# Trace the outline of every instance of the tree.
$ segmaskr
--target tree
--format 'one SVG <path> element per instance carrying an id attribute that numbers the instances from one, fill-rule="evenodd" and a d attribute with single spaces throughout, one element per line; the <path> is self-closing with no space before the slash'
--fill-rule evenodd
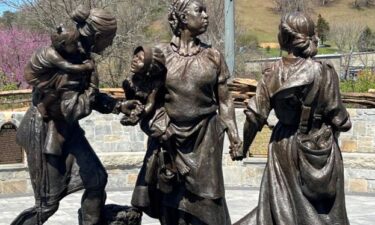
<path id="1" fill-rule="evenodd" d="M 362 9 L 364 7 L 368 7 L 368 8 L 373 6 L 375 5 L 375 1 L 373 0 L 354 0 L 352 4 L 353 6 L 353 8 L 360 9 Z"/>
<path id="2" fill-rule="evenodd" d="M 364 51 L 362 52 L 370 51 L 374 51 L 375 49 L 375 35 L 372 31 L 368 26 L 366 26 L 361 33 L 358 40 L 358 47 L 359 51 Z"/>
<path id="3" fill-rule="evenodd" d="M 332 40 L 336 45 L 341 52 L 350 52 L 354 51 L 357 47 L 358 45 L 358 41 L 360 34 L 364 27 L 361 23 L 359 23 L 356 21 L 349 21 L 345 22 L 337 23 L 331 25 L 329 36 L 330 40 Z"/>
<path id="4" fill-rule="evenodd" d="M 335 0 L 317 0 L 317 3 L 321 6 L 326 6 L 333 2 L 335 2 Z"/>
<path id="5" fill-rule="evenodd" d="M 106 49 L 102 56 L 95 56 L 97 68 L 99 72 L 102 86 L 120 87 L 122 81 L 128 73 L 133 49 L 138 45 L 151 44 L 157 43 L 167 30 L 168 22 L 165 20 L 166 27 L 161 27 L 154 31 L 152 27 L 154 21 L 161 19 L 167 10 L 169 1 L 165 0 L 63 0 L 20 0 L 16 1 L 10 0 L 0 0 L 0 3 L 3 3 L 17 10 L 19 19 L 17 21 L 18 26 L 25 27 L 47 33 L 53 32 L 56 26 L 62 24 L 67 27 L 71 27 L 75 26 L 70 18 L 70 14 L 78 5 L 83 4 L 89 8 L 99 7 L 111 12 L 116 17 L 118 25 L 117 35 L 112 46 Z"/>
<path id="6" fill-rule="evenodd" d="M 329 32 L 330 29 L 329 24 L 321 15 L 320 13 L 318 16 L 318 18 L 316 28 L 317 33 L 319 38 L 320 38 L 322 46 L 324 43 L 327 39 Z"/>
<path id="7" fill-rule="evenodd" d="M 0 23 L 4 25 L 4 26 L 11 27 L 14 22 L 15 22 L 16 18 L 16 14 L 12 12 L 8 11 L 4 11 L 2 17 L 0 17 Z"/>
<path id="8" fill-rule="evenodd" d="M 309 11 L 311 4 L 311 0 L 273 0 L 274 6 L 275 4 L 274 10 L 275 8 L 276 12 L 280 13 L 283 15 L 287 13 L 296 11 L 307 12 Z"/>
<path id="9" fill-rule="evenodd" d="M 203 40 L 207 43 L 213 46 L 218 49 L 223 53 L 224 53 L 224 33 L 225 27 L 224 22 L 225 24 L 224 4 L 224 0 L 205 0 L 206 6 L 208 11 L 210 26 L 209 24 L 208 30 L 203 36 Z"/>
<path id="10" fill-rule="evenodd" d="M 34 32 L 27 30 L 14 27 L 4 28 L 0 30 L 0 72 L 4 75 L 5 79 L 2 82 L 2 86 L 9 84 L 15 84 L 19 88 L 24 88 L 28 86 L 24 79 L 24 67 L 34 51 L 38 48 L 49 44 L 49 36 L 44 33 L 40 33 Z"/>
<path id="11" fill-rule="evenodd" d="M 16 1 L 12 0 L 0 0 L 0 2 L 10 6 L 18 11 L 17 16 L 18 18 L 15 23 L 19 26 L 48 33 L 55 30 L 56 26 L 62 23 L 66 26 L 74 26 L 70 19 L 70 13 L 80 4 L 85 4 L 88 8 L 98 7 L 103 8 L 111 12 L 117 18 L 118 26 L 117 35 L 112 46 L 105 51 L 102 56 L 97 56 L 96 60 L 102 86 L 119 87 L 129 71 L 132 53 L 134 48 L 139 45 L 153 45 L 161 41 L 165 42 L 170 40 L 171 34 L 166 16 L 170 0 L 71 0 L 20 0 Z M 224 47 L 224 0 L 206 0 L 210 23 L 208 30 L 202 37 L 203 41 L 214 46 L 222 51 Z"/>

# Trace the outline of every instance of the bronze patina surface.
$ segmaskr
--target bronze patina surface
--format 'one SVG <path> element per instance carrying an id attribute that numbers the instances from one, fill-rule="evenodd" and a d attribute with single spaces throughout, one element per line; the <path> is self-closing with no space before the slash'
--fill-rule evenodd
<path id="1" fill-rule="evenodd" d="M 349 225 L 345 205 L 343 164 L 338 142 L 339 133 L 348 131 L 351 127 L 349 115 L 342 103 L 339 88 L 339 81 L 337 73 L 330 63 L 315 61 L 312 57 L 317 54 L 317 40 L 313 21 L 303 13 L 298 12 L 285 15 L 281 20 L 278 39 L 282 49 L 288 52 L 287 56 L 264 68 L 262 80 L 258 84 L 256 96 L 251 99 L 245 112 L 247 119 L 244 128 L 244 153 L 248 149 L 256 134 L 264 125 L 271 110 L 273 108 L 279 121 L 273 130 L 268 150 L 268 162 L 266 166 L 261 185 L 258 207 L 234 224 L 239 225 L 274 225 L 278 224 L 299 225 L 326 225 L 330 224 Z"/>
<path id="2" fill-rule="evenodd" d="M 75 29 L 66 31 L 61 28 L 52 37 L 52 46 L 44 48 L 36 52 L 30 60 L 25 70 L 26 79 L 33 86 L 32 105 L 26 113 L 19 127 L 17 135 L 17 141 L 26 151 L 30 175 L 35 197 L 35 206 L 22 212 L 12 223 L 12 225 L 31 225 L 42 224 L 57 211 L 61 199 L 71 193 L 83 189 L 85 190 L 81 202 L 81 224 L 85 225 L 104 224 L 102 214 L 106 197 L 105 188 L 107 181 L 107 174 L 102 164 L 86 139 L 78 121 L 90 114 L 93 109 L 103 113 L 113 113 L 125 112 L 138 106 L 137 101 L 128 101 L 120 102 L 98 91 L 98 78 L 94 68 L 91 53 L 99 54 L 112 43 L 116 33 L 117 27 L 116 19 L 108 12 L 102 9 L 96 8 L 89 10 L 81 6 L 72 12 L 72 19 L 77 25 Z"/>
<path id="3" fill-rule="evenodd" d="M 162 51 L 165 57 L 165 66 L 167 70 L 165 81 L 165 92 L 158 101 L 163 103 L 165 121 L 168 121 L 165 132 L 162 138 L 150 136 L 148 142 L 148 147 L 143 166 L 139 174 L 132 200 L 133 206 L 137 207 L 152 217 L 159 219 L 161 224 L 167 225 L 186 224 L 196 225 L 201 224 L 229 225 L 231 222 L 226 205 L 222 167 L 222 159 L 224 135 L 227 131 L 231 144 L 231 152 L 233 156 L 238 154 L 242 143 L 239 137 L 234 116 L 233 103 L 227 87 L 227 82 L 229 74 L 223 55 L 216 49 L 201 42 L 197 37 L 207 31 L 208 23 L 208 16 L 204 3 L 199 0 L 174 0 L 170 7 L 168 17 L 171 28 L 173 32 L 173 37 L 170 43 L 155 46 Z M 154 151 L 161 148 L 163 151 Z M 148 179 L 155 176 L 157 179 Z"/>

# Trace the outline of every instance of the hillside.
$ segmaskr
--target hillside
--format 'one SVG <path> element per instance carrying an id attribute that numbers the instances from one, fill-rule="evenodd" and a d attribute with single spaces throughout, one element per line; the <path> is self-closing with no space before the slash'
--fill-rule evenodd
<path id="1" fill-rule="evenodd" d="M 236 15 L 237 23 L 246 33 L 256 35 L 260 42 L 273 42 L 277 41 L 278 24 L 280 20 L 280 15 L 273 12 L 272 9 L 274 4 L 272 0 L 235 0 L 236 8 Z M 368 25 L 375 32 L 375 8 L 358 10 L 351 7 L 352 0 L 335 0 L 337 1 L 329 6 L 325 7 L 314 6 L 310 13 L 315 22 L 319 13 L 332 25 L 336 23 L 344 23 L 348 22 Z"/>

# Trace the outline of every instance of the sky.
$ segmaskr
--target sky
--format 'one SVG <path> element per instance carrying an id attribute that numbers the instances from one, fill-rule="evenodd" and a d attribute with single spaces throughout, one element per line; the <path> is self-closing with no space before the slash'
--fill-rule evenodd
<path id="1" fill-rule="evenodd" d="M 0 16 L 2 16 L 4 11 L 14 11 L 14 9 L 9 7 L 10 6 L 8 6 L 4 4 L 0 3 Z"/>

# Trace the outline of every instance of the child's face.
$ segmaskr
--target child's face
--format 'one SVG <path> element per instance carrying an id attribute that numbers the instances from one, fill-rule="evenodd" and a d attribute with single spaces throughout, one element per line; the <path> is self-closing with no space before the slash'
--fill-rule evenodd
<path id="1" fill-rule="evenodd" d="M 79 52 L 78 49 L 79 51 L 79 47 L 77 42 L 71 42 L 69 43 L 65 43 L 64 47 L 64 51 L 68 54 L 75 54 Z"/>
<path id="2" fill-rule="evenodd" d="M 131 67 L 131 72 L 136 73 L 141 72 L 144 67 L 144 51 L 139 51 L 138 53 L 134 55 L 132 60 Z"/>

